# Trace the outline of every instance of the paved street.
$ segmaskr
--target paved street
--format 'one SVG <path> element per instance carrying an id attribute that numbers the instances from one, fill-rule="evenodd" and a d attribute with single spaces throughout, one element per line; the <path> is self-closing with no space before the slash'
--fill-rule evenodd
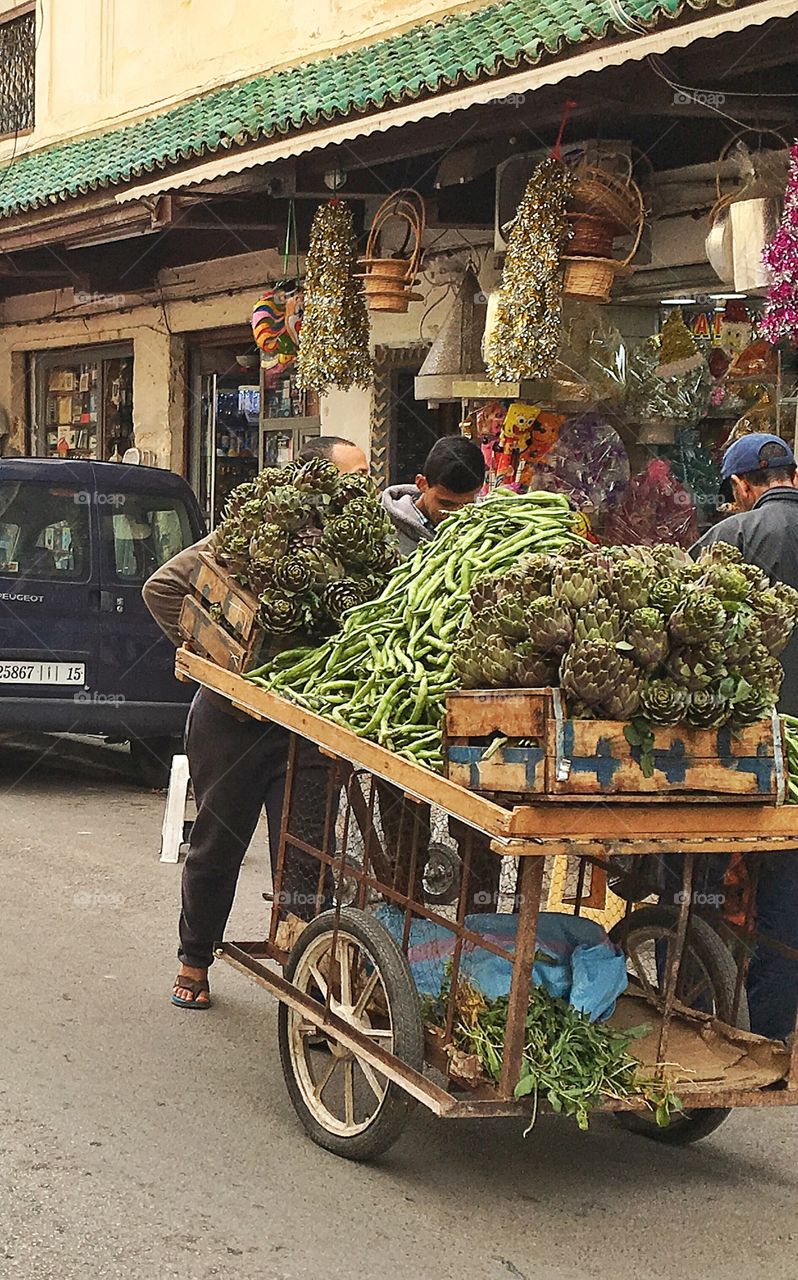
<path id="1" fill-rule="evenodd" d="M 357 1167 L 326 1155 L 306 1141 L 289 1105 L 277 1058 L 274 1003 L 239 975 L 219 965 L 212 974 L 216 1006 L 210 1014 L 180 1014 L 166 1000 L 174 969 L 174 930 L 180 872 L 157 861 L 163 798 L 139 790 L 125 777 L 123 753 L 76 748 L 72 762 L 57 751 L 36 766 L 36 754 L 0 748 L 3 962 L 0 1050 L 0 1277 L 17 1280 L 89 1278 L 275 1280 L 391 1275 L 391 1280 L 677 1280 L 731 1276 L 795 1280 L 798 1117 L 787 1113 L 736 1115 L 706 1143 L 680 1152 L 660 1149 L 599 1120 L 585 1137 L 570 1123 L 544 1119 L 526 1141 L 515 1121 L 446 1125 L 419 1111 L 399 1144 L 377 1165 Z M 251 937 L 263 915 L 264 856 L 256 854 L 246 864 L 234 928 Z"/>

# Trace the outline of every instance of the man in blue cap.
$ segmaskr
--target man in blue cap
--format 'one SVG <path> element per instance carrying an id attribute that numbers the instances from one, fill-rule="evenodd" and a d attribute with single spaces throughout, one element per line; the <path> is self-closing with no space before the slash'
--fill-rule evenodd
<path id="1" fill-rule="evenodd" d="M 782 582 L 798 589 L 798 488 L 796 484 L 796 460 L 792 449 L 778 436 L 759 433 L 742 436 L 727 449 L 722 459 L 721 478 L 731 489 L 738 512 L 719 522 L 703 536 L 690 552 L 695 556 L 703 546 L 722 541 L 738 547 L 745 561 L 759 566 L 773 582 Z M 753 1032 L 784 1040 L 794 1029 L 798 999 L 798 962 L 760 945 L 751 960 L 748 981 L 748 994 Z M 798 853 L 782 852 L 762 855 L 757 887 L 757 926 L 762 936 L 798 950 Z M 798 637 L 796 633 L 780 656 L 785 672 L 778 710 L 798 716 Z"/>

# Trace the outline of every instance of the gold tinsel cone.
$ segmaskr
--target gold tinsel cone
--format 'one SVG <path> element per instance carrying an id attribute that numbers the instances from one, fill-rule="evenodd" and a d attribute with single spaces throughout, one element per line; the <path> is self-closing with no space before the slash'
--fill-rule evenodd
<path id="1" fill-rule="evenodd" d="M 372 373 L 372 363 L 369 351 L 369 323 L 364 297 L 355 278 L 357 251 L 351 211 L 345 203 L 337 201 L 319 206 L 313 220 L 306 266 L 304 318 L 300 334 L 297 367 L 299 385 L 305 389 L 323 393 L 333 386 L 346 390 L 355 385 L 368 386 Z"/>
<path id="2" fill-rule="evenodd" d="M 545 377 L 550 373 L 560 341 L 562 292 L 561 256 L 570 235 L 570 228 L 566 218 L 566 204 L 574 184 L 573 174 L 553 157 L 548 157 L 533 172 L 521 202 L 509 239 L 498 304 L 498 312 L 486 358 L 489 374 L 494 382 L 509 382 Z"/>

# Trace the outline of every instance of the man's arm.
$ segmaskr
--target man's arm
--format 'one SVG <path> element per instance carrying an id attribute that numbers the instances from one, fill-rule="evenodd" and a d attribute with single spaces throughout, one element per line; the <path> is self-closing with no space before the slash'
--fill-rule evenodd
<path id="1" fill-rule="evenodd" d="M 200 551 L 208 548 L 212 543 L 214 535 L 209 535 L 200 541 L 178 553 L 152 574 L 143 586 L 142 595 L 146 606 L 161 629 L 177 648 L 184 642 L 177 627 L 184 597 L 189 594 L 191 578 L 198 561 Z"/>

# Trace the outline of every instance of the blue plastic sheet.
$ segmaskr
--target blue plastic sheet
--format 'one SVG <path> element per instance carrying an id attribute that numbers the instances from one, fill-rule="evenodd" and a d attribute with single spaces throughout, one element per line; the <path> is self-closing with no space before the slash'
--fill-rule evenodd
<path id="1" fill-rule="evenodd" d="M 553 996 L 562 998 L 597 1022 L 612 1016 L 617 998 L 627 987 L 626 959 L 601 926 L 589 919 L 551 912 L 541 912 L 538 925 L 537 952 L 545 955 L 547 961 L 537 958 L 532 970 L 532 981 Z M 426 920 L 414 919 L 411 923 L 408 958 L 413 978 L 421 995 L 438 998 L 444 981 L 447 962 L 454 953 L 455 936 L 450 930 Z M 459 972 L 490 1001 L 509 994 L 512 967 L 509 962 L 478 945 L 464 942 Z M 465 926 L 510 952 L 514 952 L 518 917 L 512 913 L 467 915 Z M 399 944 L 402 938 L 404 915 L 398 908 L 383 905 L 375 914 Z"/>

